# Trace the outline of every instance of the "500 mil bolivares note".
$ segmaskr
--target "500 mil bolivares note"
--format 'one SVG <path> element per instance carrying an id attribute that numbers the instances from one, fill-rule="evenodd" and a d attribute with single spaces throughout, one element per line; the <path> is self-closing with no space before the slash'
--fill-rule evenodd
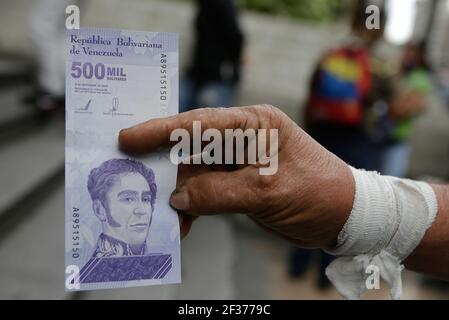
<path id="1" fill-rule="evenodd" d="M 179 227 L 176 213 L 169 205 L 169 197 L 176 184 L 177 167 L 170 162 L 168 150 L 137 158 L 131 158 L 119 151 L 117 142 L 120 130 L 152 118 L 159 118 L 176 114 L 178 109 L 178 34 L 87 28 L 67 31 L 66 64 L 66 177 L 65 232 L 66 290 L 86 290 L 175 283 L 180 283 L 180 248 Z"/>

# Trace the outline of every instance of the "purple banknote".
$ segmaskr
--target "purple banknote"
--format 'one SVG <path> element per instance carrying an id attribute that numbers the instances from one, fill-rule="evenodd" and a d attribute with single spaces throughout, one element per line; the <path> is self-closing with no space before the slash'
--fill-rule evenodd
<path id="1" fill-rule="evenodd" d="M 119 130 L 153 118 L 164 117 L 178 113 L 178 38 L 177 34 L 105 29 L 83 28 L 67 31 L 66 64 L 66 174 L 65 233 L 66 289 L 70 291 L 176 283 L 180 282 L 180 250 L 179 227 L 176 213 L 169 205 L 169 197 L 176 184 L 177 168 L 170 160 L 168 149 L 137 158 L 121 153 L 117 145 Z"/>

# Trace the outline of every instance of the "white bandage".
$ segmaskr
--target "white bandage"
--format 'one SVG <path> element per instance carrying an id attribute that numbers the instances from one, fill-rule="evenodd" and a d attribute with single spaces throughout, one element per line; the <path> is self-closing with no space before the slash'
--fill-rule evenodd
<path id="1" fill-rule="evenodd" d="M 351 168 L 355 181 L 355 198 L 351 214 L 339 235 L 337 247 L 327 252 L 336 255 L 341 256 L 332 262 L 326 270 L 326 274 L 342 296 L 348 299 L 360 299 L 362 293 L 367 289 L 366 280 L 369 275 L 366 271 L 369 266 L 376 266 L 382 278 L 387 282 L 391 289 L 390 293 L 393 299 L 400 299 L 402 294 L 401 272 L 403 268 L 401 262 L 416 248 L 435 219 L 438 210 L 436 196 L 430 184 L 392 177 L 382 176 L 375 172 L 369 172 Z"/>

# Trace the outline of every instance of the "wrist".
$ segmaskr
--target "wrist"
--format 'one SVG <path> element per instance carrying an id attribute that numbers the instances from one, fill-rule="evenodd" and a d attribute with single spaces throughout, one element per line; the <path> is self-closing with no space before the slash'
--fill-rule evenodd
<path id="1" fill-rule="evenodd" d="M 327 186 L 329 187 L 321 189 L 326 191 L 320 191 L 325 197 L 324 201 L 326 204 L 328 213 L 326 213 L 329 229 L 327 233 L 326 241 L 323 246 L 323 248 L 327 249 L 336 247 L 338 242 L 338 236 L 346 223 L 351 213 L 354 203 L 356 187 L 354 177 L 349 166 L 339 159 L 329 171 L 327 177 L 325 177 Z"/>

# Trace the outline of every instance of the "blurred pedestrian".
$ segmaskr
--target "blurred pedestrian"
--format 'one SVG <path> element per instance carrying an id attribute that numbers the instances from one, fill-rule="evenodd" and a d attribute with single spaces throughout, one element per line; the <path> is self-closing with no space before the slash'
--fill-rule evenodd
<path id="1" fill-rule="evenodd" d="M 198 0 L 198 10 L 195 22 L 196 37 L 194 47 L 193 60 L 185 76 L 180 85 L 180 112 L 184 112 L 194 108 L 203 107 L 220 107 L 229 106 L 233 104 L 241 74 L 243 48 L 244 44 L 244 36 L 240 26 L 236 8 L 232 0 Z"/>
<path id="2" fill-rule="evenodd" d="M 382 151 L 381 166 L 379 171 L 383 174 L 400 177 L 405 177 L 407 173 L 410 153 L 410 144 L 409 142 L 412 131 L 414 121 L 419 114 L 426 109 L 427 105 L 426 97 L 431 93 L 433 85 L 431 69 L 425 59 L 424 48 L 423 44 L 411 42 L 406 45 L 403 52 L 399 77 L 399 86 L 396 95 L 391 104 L 389 114 L 392 124 L 390 133 Z"/>

